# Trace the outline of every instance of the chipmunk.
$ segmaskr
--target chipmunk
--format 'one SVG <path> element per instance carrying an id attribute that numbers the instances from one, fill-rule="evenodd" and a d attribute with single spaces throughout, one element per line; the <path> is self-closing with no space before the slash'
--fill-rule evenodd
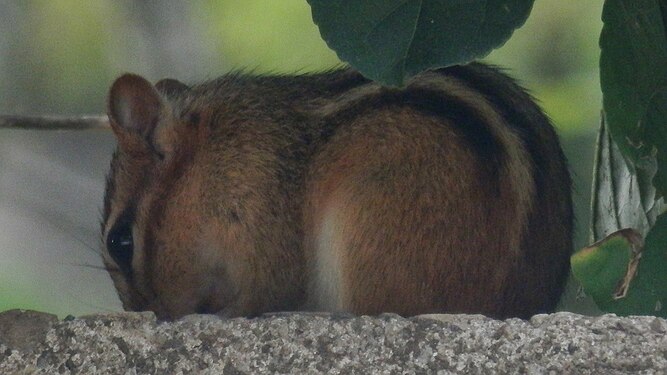
<path id="1" fill-rule="evenodd" d="M 124 74 L 113 83 L 108 98 L 108 116 L 118 144 L 107 179 L 102 228 L 104 261 L 126 310 L 153 310 L 160 319 L 175 319 L 190 313 L 213 313 L 228 317 L 255 316 L 264 312 L 306 310 L 375 314 L 391 312 L 406 316 L 427 313 L 478 313 L 497 318 L 530 316 L 555 309 L 568 274 L 572 240 L 571 182 L 561 148 L 549 120 L 521 87 L 494 67 L 475 63 L 424 72 L 410 79 L 404 88 L 382 87 L 350 69 L 293 76 L 257 76 L 235 73 L 192 87 L 170 78 L 153 85 L 138 75 Z"/>

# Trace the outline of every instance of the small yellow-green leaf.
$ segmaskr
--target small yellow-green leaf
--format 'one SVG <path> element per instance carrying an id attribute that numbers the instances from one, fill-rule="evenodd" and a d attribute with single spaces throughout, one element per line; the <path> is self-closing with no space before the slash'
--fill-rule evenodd
<path id="1" fill-rule="evenodd" d="M 573 275 L 582 285 L 586 293 L 592 297 L 600 307 L 612 302 L 619 286 L 626 277 L 628 265 L 633 258 L 633 253 L 637 247 L 641 248 L 641 236 L 635 231 L 631 229 L 623 229 L 612 234 L 600 241 L 574 254 L 571 258 L 571 263 Z"/>
<path id="2" fill-rule="evenodd" d="M 602 310 L 620 315 L 652 315 L 667 317 L 667 309 L 665 305 L 667 301 L 667 260 L 667 215 L 663 214 L 657 218 L 656 222 L 647 235 L 643 247 L 640 234 L 632 229 L 626 229 L 616 232 L 599 242 L 573 255 L 571 259 L 573 274 L 583 287 L 585 292 L 591 296 Z"/>

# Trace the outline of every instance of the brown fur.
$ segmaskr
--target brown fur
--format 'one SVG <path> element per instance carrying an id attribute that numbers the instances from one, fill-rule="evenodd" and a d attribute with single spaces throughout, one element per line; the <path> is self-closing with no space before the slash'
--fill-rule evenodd
<path id="1" fill-rule="evenodd" d="M 191 88 L 170 79 L 153 86 L 138 76 L 126 75 L 116 80 L 109 96 L 109 118 L 119 142 L 108 179 L 102 232 L 106 244 L 125 229 L 132 232 L 133 248 L 128 262 L 111 246 L 104 258 L 126 309 L 155 311 L 161 318 L 172 319 L 193 312 L 217 313 L 227 316 L 248 316 L 270 311 L 311 309 L 370 314 L 393 312 L 405 315 L 435 312 L 481 313 L 496 317 L 525 316 L 553 310 L 563 289 L 571 246 L 572 219 L 569 175 L 555 133 L 543 113 L 521 89 L 497 70 L 478 64 L 419 74 L 403 89 L 382 88 L 350 70 L 294 77 L 231 75 Z"/>

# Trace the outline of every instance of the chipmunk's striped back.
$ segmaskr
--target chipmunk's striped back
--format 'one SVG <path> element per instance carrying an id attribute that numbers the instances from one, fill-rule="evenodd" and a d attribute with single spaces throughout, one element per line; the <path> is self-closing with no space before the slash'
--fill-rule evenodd
<path id="1" fill-rule="evenodd" d="M 228 316 L 256 314 L 267 311 L 306 309 L 368 313 L 393 312 L 408 315 L 431 312 L 471 312 L 500 317 L 529 315 L 553 310 L 560 296 L 567 273 L 571 242 L 572 218 L 569 175 L 556 136 L 547 118 L 521 88 L 494 68 L 478 64 L 421 73 L 401 89 L 382 87 L 349 70 L 302 76 L 251 76 L 237 73 L 190 88 L 173 80 L 158 82 L 157 89 L 134 78 L 119 78 L 110 94 L 110 119 L 120 142 L 107 187 L 103 230 L 109 252 L 106 260 L 120 294 L 127 309 L 150 309 L 169 319 L 190 312 L 217 312 Z M 113 247 L 114 238 L 131 226 L 134 248 Z"/>

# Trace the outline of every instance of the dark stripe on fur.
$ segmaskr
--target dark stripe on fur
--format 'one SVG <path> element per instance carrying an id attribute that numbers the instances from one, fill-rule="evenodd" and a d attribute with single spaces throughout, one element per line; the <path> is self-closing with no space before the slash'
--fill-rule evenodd
<path id="1" fill-rule="evenodd" d="M 355 118 L 364 114 L 368 111 L 373 111 L 383 107 L 408 106 L 425 114 L 446 119 L 454 126 L 452 130 L 462 137 L 473 149 L 473 154 L 478 155 L 481 167 L 489 174 L 496 185 L 496 191 L 499 184 L 499 172 L 501 163 L 506 157 L 503 146 L 490 130 L 484 118 L 482 118 L 476 108 L 463 101 L 440 90 L 421 88 L 410 88 L 402 90 L 387 89 L 375 94 L 370 94 L 356 101 L 352 102 L 342 110 L 331 115 L 325 119 L 326 123 L 322 128 L 321 138 L 324 141 L 334 135 L 339 126 L 349 123 Z"/>
<path id="2" fill-rule="evenodd" d="M 497 69 L 478 63 L 474 63 L 464 66 L 456 66 L 441 70 L 442 74 L 455 77 L 465 83 L 472 89 L 480 93 L 496 108 L 497 112 L 501 114 L 508 126 L 514 129 L 515 133 L 520 136 L 531 158 L 537 191 L 543 191 L 550 168 L 551 161 L 547 155 L 559 155 L 558 158 L 565 159 L 557 144 L 545 144 L 552 139 L 556 139 L 555 133 L 548 119 L 537 105 L 533 105 L 533 99 L 515 81 L 504 75 L 499 74 Z"/>

